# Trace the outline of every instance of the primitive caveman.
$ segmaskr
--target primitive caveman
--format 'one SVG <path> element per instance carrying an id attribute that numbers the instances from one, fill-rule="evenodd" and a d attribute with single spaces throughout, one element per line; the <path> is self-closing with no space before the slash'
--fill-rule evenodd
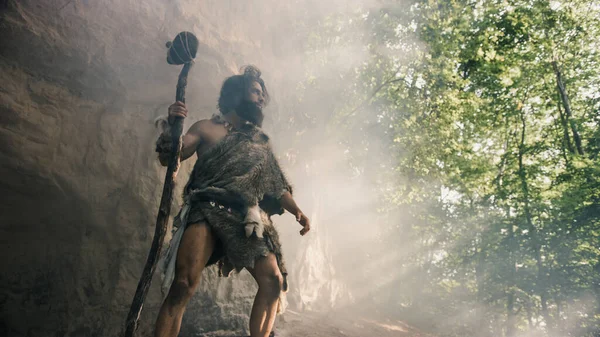
<path id="1" fill-rule="evenodd" d="M 277 312 L 281 293 L 287 290 L 287 277 L 278 236 L 270 217 L 274 214 L 283 214 L 285 210 L 289 211 L 303 227 L 299 234 L 304 235 L 310 230 L 310 222 L 297 205 L 292 196 L 292 189 L 273 154 L 268 137 L 261 129 L 263 118 L 263 109 L 269 101 L 269 95 L 259 69 L 248 65 L 242 74 L 229 77 L 223 83 L 218 101 L 219 115 L 194 123 L 183 137 L 181 160 L 186 160 L 196 153 L 197 160 L 184 191 L 184 206 L 174 221 L 179 230 L 174 235 L 167 254 L 167 262 L 175 276 L 169 279 L 169 267 L 166 273 L 170 288 L 157 318 L 155 337 L 174 337 L 178 335 L 184 311 L 200 280 L 203 269 L 210 264 L 218 263 L 220 274 L 226 276 L 234 269 L 239 271 L 245 267 L 259 284 L 250 317 L 250 332 L 252 337 L 267 337 L 271 332 Z M 162 133 L 157 142 L 157 150 L 161 164 L 166 166 L 170 147 L 169 125 L 165 121 Z M 188 112 L 184 103 L 176 102 L 168 108 L 169 124 L 176 118 L 185 118 Z"/>

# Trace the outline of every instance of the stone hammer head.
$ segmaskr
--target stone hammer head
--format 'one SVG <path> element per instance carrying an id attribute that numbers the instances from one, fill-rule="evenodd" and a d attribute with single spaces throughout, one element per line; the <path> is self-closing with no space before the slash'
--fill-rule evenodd
<path id="1" fill-rule="evenodd" d="M 167 58 L 167 62 L 170 64 L 179 65 L 191 62 L 196 56 L 197 51 L 199 43 L 197 38 L 194 34 L 190 32 L 185 31 L 180 33 L 175 37 L 173 41 L 169 41 L 166 45 L 168 49 Z"/>

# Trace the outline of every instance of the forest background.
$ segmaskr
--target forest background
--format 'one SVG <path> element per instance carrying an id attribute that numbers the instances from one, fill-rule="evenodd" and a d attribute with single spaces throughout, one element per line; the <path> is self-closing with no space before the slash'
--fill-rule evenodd
<path id="1" fill-rule="evenodd" d="M 308 125 L 323 125 L 328 134 L 337 135 L 353 175 L 368 179 L 375 187 L 377 211 L 378 244 L 365 247 L 364 276 L 349 286 L 357 288 L 371 276 L 386 274 L 364 294 L 364 311 L 377 310 L 445 336 L 600 336 L 600 38 L 600 2 L 578 0 L 558 1 L 503 0 L 499 1 L 426 0 L 422 1 L 378 1 L 377 6 L 328 16 L 326 20 L 305 23 L 312 33 L 303 49 L 314 61 L 300 90 L 308 101 L 322 102 L 324 97 L 336 97 L 305 118 Z M 339 64 L 345 60 L 351 65 L 340 71 Z M 357 271 L 348 265 L 346 277 Z"/>

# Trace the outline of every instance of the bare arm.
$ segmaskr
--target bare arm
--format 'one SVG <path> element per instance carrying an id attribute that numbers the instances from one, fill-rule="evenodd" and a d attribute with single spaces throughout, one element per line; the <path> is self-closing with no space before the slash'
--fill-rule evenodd
<path id="1" fill-rule="evenodd" d="M 285 192 L 282 196 L 281 200 L 281 204 L 284 208 L 286 210 L 292 214 L 296 217 L 296 221 L 300 223 L 304 228 L 300 232 L 301 235 L 305 235 L 310 229 L 310 221 L 303 213 L 297 205 L 290 192 Z"/>
<path id="2" fill-rule="evenodd" d="M 281 203 L 285 210 L 295 215 L 299 212 L 301 212 L 301 211 L 297 205 L 291 194 L 291 193 L 286 191 L 282 196 L 281 201 Z"/>
<path id="3" fill-rule="evenodd" d="M 206 122 L 207 121 L 200 121 L 193 124 L 182 138 L 182 148 L 180 156 L 180 160 L 183 161 L 187 159 L 193 155 L 199 145 L 202 141 L 202 131 Z M 170 106 L 168 111 L 169 115 L 169 121 L 176 117 L 183 118 L 187 117 L 187 110 L 184 103 L 176 102 Z M 168 166 L 169 151 L 163 151 L 159 153 L 159 160 L 162 166 Z M 163 141 L 168 144 L 161 146 L 164 147 L 169 148 L 170 140 L 170 136 L 163 133 L 160 138 L 165 138 Z"/>
<path id="4" fill-rule="evenodd" d="M 202 121 L 199 121 L 190 127 L 186 133 L 182 138 L 182 149 L 180 155 L 180 161 L 184 161 L 193 155 L 198 147 L 202 141 L 201 126 Z M 168 166 L 169 152 L 159 152 L 159 160 L 162 166 Z"/>
<path id="5" fill-rule="evenodd" d="M 193 155 L 198 147 L 202 141 L 202 130 L 204 125 L 206 121 L 203 120 L 195 123 L 190 127 L 186 133 L 182 138 L 183 143 L 180 160 L 183 161 L 187 159 Z"/>

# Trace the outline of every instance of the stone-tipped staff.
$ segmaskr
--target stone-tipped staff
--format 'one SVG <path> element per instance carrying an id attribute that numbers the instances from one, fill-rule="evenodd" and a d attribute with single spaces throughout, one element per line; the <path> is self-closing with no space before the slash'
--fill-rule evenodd
<path id="1" fill-rule="evenodd" d="M 171 128 L 172 145 L 158 214 L 153 242 L 129 312 L 126 320 L 125 337 L 133 337 L 134 333 L 137 328 L 139 319 L 145 298 L 148 292 L 157 263 L 161 253 L 164 239 L 166 234 L 173 194 L 174 181 L 179 164 L 181 144 L 181 137 L 183 126 L 183 118 L 174 118 Z M 172 42 L 167 42 L 168 53 L 167 60 L 168 64 L 183 65 L 178 80 L 176 94 L 176 100 L 185 103 L 185 91 L 188 73 L 193 63 L 198 47 L 198 40 L 191 32 L 180 32 Z"/>

